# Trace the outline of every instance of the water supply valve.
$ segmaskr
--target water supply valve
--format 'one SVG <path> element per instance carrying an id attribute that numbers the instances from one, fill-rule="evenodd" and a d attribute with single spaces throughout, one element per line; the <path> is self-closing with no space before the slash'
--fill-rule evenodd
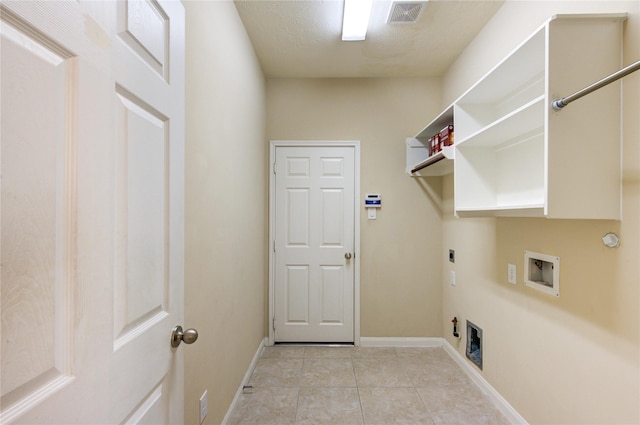
<path id="1" fill-rule="evenodd" d="M 457 322 L 458 324 L 457 316 L 456 318 L 455 316 L 451 322 L 453 323 L 453 335 L 455 338 L 459 338 L 460 336 L 458 332 L 457 331 Z"/>

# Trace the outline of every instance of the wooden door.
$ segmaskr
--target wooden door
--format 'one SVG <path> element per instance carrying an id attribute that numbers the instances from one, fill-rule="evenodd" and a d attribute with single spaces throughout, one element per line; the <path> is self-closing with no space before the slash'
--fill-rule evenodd
<path id="1" fill-rule="evenodd" d="M 170 348 L 170 332 L 183 318 L 184 11 L 180 1 L 63 1 L 3 2 L 1 7 L 2 77 L 1 191 L 2 389 L 1 407 L 2 423 L 181 423 L 183 419 L 182 347 Z"/>
<path id="2" fill-rule="evenodd" d="M 285 146 L 276 148 L 275 159 L 275 223 L 274 256 L 274 313 L 273 324 L 276 342 L 354 342 L 355 202 L 355 148 L 351 146 Z"/>

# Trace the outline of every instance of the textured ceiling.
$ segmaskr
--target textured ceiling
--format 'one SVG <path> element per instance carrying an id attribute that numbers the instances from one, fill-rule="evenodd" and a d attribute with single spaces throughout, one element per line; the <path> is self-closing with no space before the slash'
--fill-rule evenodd
<path id="1" fill-rule="evenodd" d="M 275 0 L 236 0 L 235 4 L 267 77 L 308 78 L 335 77 L 410 77 L 442 75 L 453 61 L 501 6 L 504 1 L 472 0 L 432 0 L 425 3 L 416 23 L 386 24 L 392 1 L 374 0 L 366 41 L 341 42 L 343 0 L 295 0 L 291 1 Z"/>

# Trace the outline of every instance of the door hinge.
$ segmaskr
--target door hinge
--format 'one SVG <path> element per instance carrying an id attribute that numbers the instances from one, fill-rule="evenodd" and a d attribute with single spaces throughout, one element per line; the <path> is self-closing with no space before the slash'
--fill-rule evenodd
<path id="1" fill-rule="evenodd" d="M 273 174 L 276 174 L 277 168 L 276 162 L 274 162 L 273 165 Z"/>
<path id="2" fill-rule="evenodd" d="M 276 242 L 274 239 L 273 244 L 273 252 L 276 252 Z"/>
<path id="3" fill-rule="evenodd" d="M 275 315 L 272 320 L 272 326 L 274 333 L 276 329 L 275 324 Z"/>

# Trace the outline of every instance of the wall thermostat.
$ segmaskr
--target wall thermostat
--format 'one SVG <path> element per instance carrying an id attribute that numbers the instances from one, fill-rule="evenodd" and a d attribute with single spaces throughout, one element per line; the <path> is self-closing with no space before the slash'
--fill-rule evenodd
<path id="1" fill-rule="evenodd" d="M 365 197 L 365 207 L 368 208 L 380 208 L 381 206 L 381 198 L 380 194 L 366 194 Z"/>
<path id="2" fill-rule="evenodd" d="M 365 194 L 365 209 L 367 207 L 368 219 L 376 220 L 376 210 L 381 207 L 381 194 Z"/>

